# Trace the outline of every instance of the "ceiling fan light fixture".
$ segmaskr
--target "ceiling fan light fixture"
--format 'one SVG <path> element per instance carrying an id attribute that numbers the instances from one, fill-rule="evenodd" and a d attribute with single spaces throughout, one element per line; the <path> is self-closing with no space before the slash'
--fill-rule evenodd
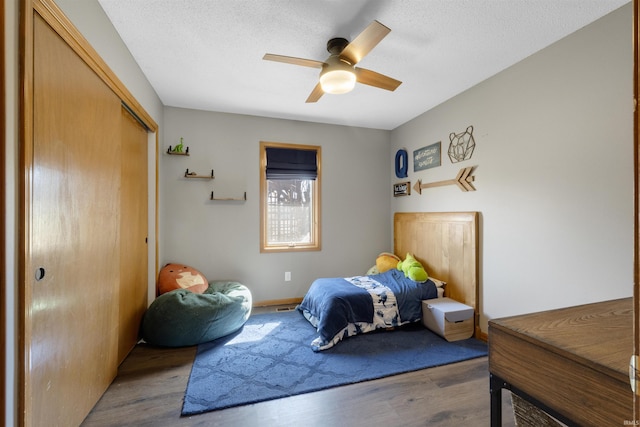
<path id="1" fill-rule="evenodd" d="M 323 91 L 330 94 L 342 94 L 350 92 L 355 87 L 356 79 L 355 73 L 353 71 L 345 69 L 336 69 L 332 70 L 329 70 L 321 74 L 320 79 L 320 84 Z"/>

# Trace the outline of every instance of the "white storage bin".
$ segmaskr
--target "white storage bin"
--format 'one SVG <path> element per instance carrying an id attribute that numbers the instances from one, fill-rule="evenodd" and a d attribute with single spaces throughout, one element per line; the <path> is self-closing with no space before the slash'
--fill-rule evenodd
<path id="1" fill-rule="evenodd" d="M 437 298 L 439 299 L 422 300 L 422 315 L 423 325 L 432 331 L 443 337 L 448 341 L 455 341 L 469 338 L 473 335 L 474 329 L 474 312 L 473 308 L 449 298 Z"/>

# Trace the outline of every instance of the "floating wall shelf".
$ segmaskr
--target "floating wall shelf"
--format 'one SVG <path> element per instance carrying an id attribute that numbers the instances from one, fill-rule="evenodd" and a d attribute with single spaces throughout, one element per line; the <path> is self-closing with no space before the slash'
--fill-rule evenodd
<path id="1" fill-rule="evenodd" d="M 247 201 L 246 192 L 244 192 L 244 194 L 243 198 L 216 198 L 214 195 L 214 191 L 211 192 L 210 200 L 223 201 Z"/>
<path id="2" fill-rule="evenodd" d="M 189 147 L 186 147 L 185 151 L 181 151 L 179 152 L 173 151 L 172 147 L 170 145 L 169 148 L 167 150 L 167 154 L 172 155 L 176 155 L 189 156 Z"/>
<path id="3" fill-rule="evenodd" d="M 184 176 L 186 178 L 207 179 L 213 179 L 215 178 L 213 168 L 211 171 L 211 175 L 199 175 L 195 172 L 189 172 L 189 169 L 187 168 L 185 173 Z"/>

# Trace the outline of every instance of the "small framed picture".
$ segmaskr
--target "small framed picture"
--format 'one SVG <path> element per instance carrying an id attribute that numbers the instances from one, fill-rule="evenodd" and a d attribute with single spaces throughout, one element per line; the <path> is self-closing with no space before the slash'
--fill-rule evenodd
<path id="1" fill-rule="evenodd" d="M 405 196 L 411 195 L 410 194 L 411 189 L 410 182 L 411 181 L 409 181 L 405 182 L 397 183 L 393 185 L 394 197 Z"/>

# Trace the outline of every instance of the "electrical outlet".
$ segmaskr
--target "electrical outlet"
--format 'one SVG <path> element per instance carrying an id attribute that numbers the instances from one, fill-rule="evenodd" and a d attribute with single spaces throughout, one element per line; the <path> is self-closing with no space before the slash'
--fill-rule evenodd
<path id="1" fill-rule="evenodd" d="M 287 281 L 291 281 L 291 272 L 287 272 L 289 271 L 285 272 L 285 276 L 284 280 Z"/>

